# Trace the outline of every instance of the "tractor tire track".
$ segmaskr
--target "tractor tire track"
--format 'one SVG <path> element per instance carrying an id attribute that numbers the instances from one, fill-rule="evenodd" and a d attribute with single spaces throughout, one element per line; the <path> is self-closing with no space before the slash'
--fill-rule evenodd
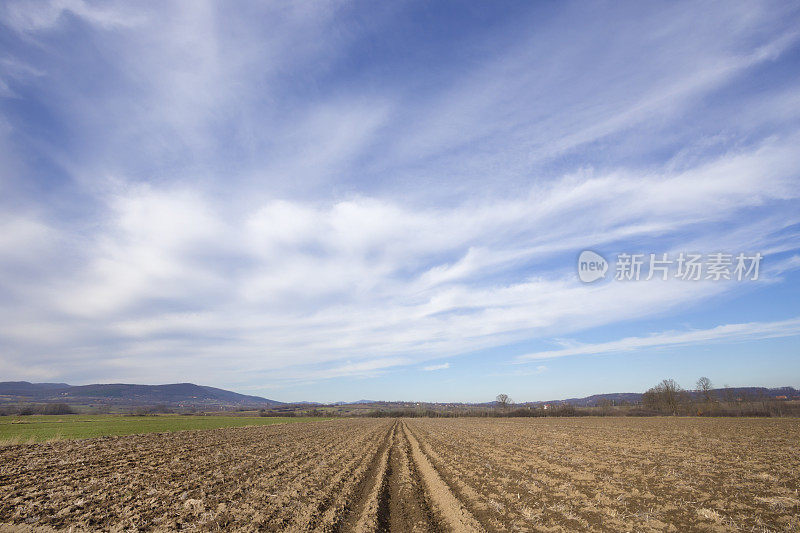
<path id="1" fill-rule="evenodd" d="M 409 430 L 404 421 L 398 420 L 390 428 L 372 466 L 360 483 L 360 487 L 354 492 L 356 496 L 349 506 L 351 513 L 342 523 L 338 531 L 375 532 L 438 532 L 453 531 L 458 532 L 485 531 L 457 499 L 438 475 L 422 452 L 419 443 Z"/>
<path id="2" fill-rule="evenodd" d="M 418 470 L 412 456 L 409 441 L 405 438 L 404 425 L 403 421 L 397 421 L 393 430 L 393 446 L 390 454 L 388 469 L 389 474 L 388 487 L 382 494 L 382 507 L 388 510 L 388 520 L 383 524 L 384 528 L 379 530 L 393 533 L 408 532 L 429 532 L 446 531 L 439 516 L 438 517 L 430 503 Z"/>
<path id="3" fill-rule="evenodd" d="M 379 527 L 380 499 L 383 492 L 388 483 L 387 471 L 389 454 L 392 448 L 394 431 L 394 424 L 387 430 L 378 449 L 375 454 L 367 471 L 354 490 L 351 503 L 347 507 L 346 513 L 342 515 L 340 521 L 332 528 L 334 532 L 362 532 L 377 531 Z"/>

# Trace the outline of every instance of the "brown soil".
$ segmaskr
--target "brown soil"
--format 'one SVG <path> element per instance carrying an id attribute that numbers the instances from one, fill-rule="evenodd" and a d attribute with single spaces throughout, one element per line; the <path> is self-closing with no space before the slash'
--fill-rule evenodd
<path id="1" fill-rule="evenodd" d="M 0 532 L 129 530 L 354 531 L 800 531 L 800 420 L 760 420 L 661 418 L 651 419 L 420 419 L 404 420 L 362 419 L 92 439 L 0 448 Z"/>

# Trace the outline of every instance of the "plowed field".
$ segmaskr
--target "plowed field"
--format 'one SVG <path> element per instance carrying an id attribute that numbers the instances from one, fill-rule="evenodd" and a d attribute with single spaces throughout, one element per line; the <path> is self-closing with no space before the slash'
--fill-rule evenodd
<path id="1" fill-rule="evenodd" d="M 175 530 L 400 531 L 800 531 L 800 420 L 762 420 L 657 418 L 649 419 L 366 419 L 102 438 L 0 448 L 0 524 L 0 530 Z"/>

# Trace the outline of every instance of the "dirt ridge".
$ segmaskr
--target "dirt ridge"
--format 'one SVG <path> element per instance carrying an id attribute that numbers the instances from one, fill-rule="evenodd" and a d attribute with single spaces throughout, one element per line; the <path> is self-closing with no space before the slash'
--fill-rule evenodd
<path id="1" fill-rule="evenodd" d="M 436 510 L 453 531 L 466 532 L 481 532 L 486 531 L 477 520 L 459 500 L 447 484 L 443 480 L 421 448 L 419 442 L 405 423 L 402 423 L 402 431 L 411 448 L 411 455 L 423 482 Z"/>

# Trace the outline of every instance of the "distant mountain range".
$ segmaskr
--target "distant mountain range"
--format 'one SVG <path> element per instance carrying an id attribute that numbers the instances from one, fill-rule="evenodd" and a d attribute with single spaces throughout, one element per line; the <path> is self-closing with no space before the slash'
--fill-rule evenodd
<path id="1" fill-rule="evenodd" d="M 143 406 L 164 405 L 172 407 L 204 407 L 208 408 L 235 407 L 275 408 L 284 406 L 291 410 L 291 405 L 311 407 L 326 405 L 314 402 L 300 402 L 289 404 L 257 396 L 245 395 L 217 388 L 186 383 L 161 385 L 113 384 L 99 384 L 74 386 L 64 383 L 33 383 L 19 381 L 15 382 L 0 382 L 0 403 L 33 402 L 61 402 L 71 404 L 85 404 Z M 732 388 L 715 389 L 713 393 L 720 400 L 732 399 L 737 400 L 767 398 L 800 399 L 800 391 L 791 387 L 772 388 L 756 387 L 738 387 Z M 642 398 L 642 393 L 608 393 L 579 398 L 573 398 L 541 402 L 525 402 L 517 405 L 529 406 L 569 404 L 579 407 L 588 407 L 607 402 L 617 405 L 640 403 Z M 357 405 L 378 407 L 420 405 L 416 402 L 389 402 L 366 400 L 352 402 L 338 402 L 329 405 Z M 426 406 L 493 406 L 494 401 L 475 404 L 457 403 L 433 403 L 423 402 Z M 698 395 L 693 390 L 688 393 Z"/>
<path id="2" fill-rule="evenodd" d="M 38 402 L 61 402 L 75 404 L 140 405 L 195 406 L 208 407 L 276 407 L 284 403 L 256 396 L 245 395 L 217 388 L 186 383 L 161 385 L 109 384 L 98 384 L 74 386 L 64 383 L 31 383 L 23 382 L 0 382 L 0 401 L 13 402 L 27 401 Z"/>
<path id="3" fill-rule="evenodd" d="M 712 393 L 719 401 L 730 400 L 736 401 L 764 399 L 777 399 L 800 400 L 800 390 L 788 386 L 777 388 L 751 387 L 736 387 L 713 389 Z M 593 407 L 609 401 L 613 405 L 637 404 L 642 401 L 643 393 L 607 393 L 578 398 L 571 398 L 545 401 L 525 402 L 514 403 L 518 406 L 525 406 L 536 407 L 544 405 L 572 405 L 576 407 Z M 496 403 L 492 401 L 474 404 L 448 404 L 456 406 L 468 406 L 491 407 Z M 696 398 L 700 396 L 699 392 L 690 390 L 685 392 Z"/>
<path id="4" fill-rule="evenodd" d="M 731 387 L 727 388 L 712 389 L 712 394 L 719 400 L 751 400 L 763 398 L 772 399 L 778 398 L 785 399 L 800 399 L 800 391 L 791 387 L 770 388 L 758 387 Z M 579 398 L 573 398 L 543 402 L 530 402 L 526 405 L 557 404 L 568 404 L 578 407 L 585 407 L 596 406 L 605 400 L 617 405 L 626 404 L 635 404 L 641 402 L 643 393 L 608 393 Z M 695 391 L 686 391 L 692 396 L 699 397 L 699 393 Z"/>

